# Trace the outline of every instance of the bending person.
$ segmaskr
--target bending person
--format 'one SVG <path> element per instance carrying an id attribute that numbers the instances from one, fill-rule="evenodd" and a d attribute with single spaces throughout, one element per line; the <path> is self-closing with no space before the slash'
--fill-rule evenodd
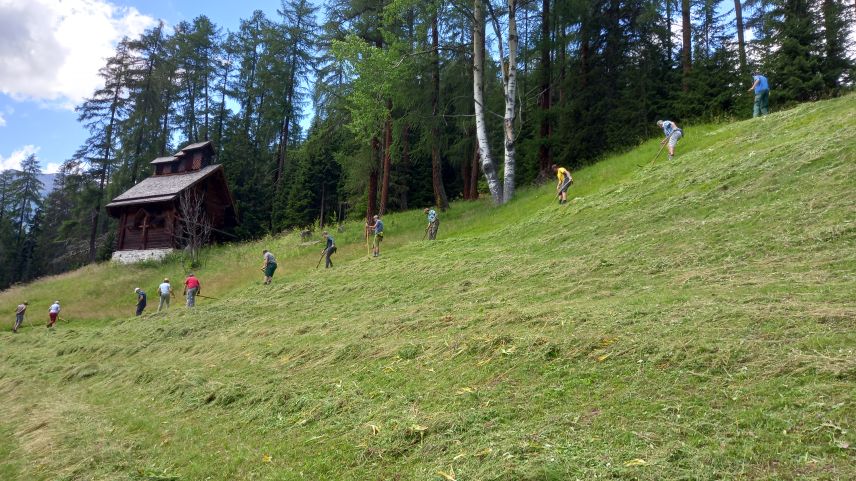
<path id="1" fill-rule="evenodd" d="M 553 172 L 556 173 L 558 179 L 557 190 L 557 196 L 559 196 L 559 204 L 563 204 L 567 203 L 567 191 L 573 182 L 573 179 L 569 171 L 563 167 L 559 167 L 553 163 L 552 168 Z"/>
<path id="2" fill-rule="evenodd" d="M 668 143 L 669 160 L 673 159 L 676 144 L 682 137 L 682 130 L 673 122 L 669 120 L 661 120 L 657 122 L 658 127 L 662 128 L 664 132 L 665 138 L 661 141 L 661 145 Z"/>

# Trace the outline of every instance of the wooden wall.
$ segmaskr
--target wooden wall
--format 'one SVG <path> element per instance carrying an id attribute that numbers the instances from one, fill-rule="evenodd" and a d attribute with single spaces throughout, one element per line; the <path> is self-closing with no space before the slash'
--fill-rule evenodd
<path id="1" fill-rule="evenodd" d="M 174 236 L 174 205 L 147 205 L 145 206 L 129 206 L 120 218 L 118 250 L 130 250 L 164 248 L 170 248 L 175 247 Z"/>

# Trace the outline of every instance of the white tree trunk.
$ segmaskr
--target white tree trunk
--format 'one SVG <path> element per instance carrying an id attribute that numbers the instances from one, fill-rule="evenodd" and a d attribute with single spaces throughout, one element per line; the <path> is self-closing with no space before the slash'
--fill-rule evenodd
<path id="1" fill-rule="evenodd" d="M 517 74 L 516 59 L 518 44 L 518 36 L 516 22 L 516 7 L 517 0 L 508 0 L 509 13 L 508 28 L 508 65 L 506 69 L 505 83 L 504 142 L 505 147 L 503 193 L 503 203 L 509 202 L 513 196 L 515 189 L 515 163 L 516 153 L 514 125 L 517 89 Z"/>
<path id="2" fill-rule="evenodd" d="M 484 78 L 484 68 L 485 18 L 483 6 L 483 0 L 474 0 L 473 47 L 473 91 L 477 138 L 480 157 L 482 166 L 494 204 L 500 204 L 503 200 L 503 188 L 499 180 L 490 151 L 485 120 L 483 76 Z"/>

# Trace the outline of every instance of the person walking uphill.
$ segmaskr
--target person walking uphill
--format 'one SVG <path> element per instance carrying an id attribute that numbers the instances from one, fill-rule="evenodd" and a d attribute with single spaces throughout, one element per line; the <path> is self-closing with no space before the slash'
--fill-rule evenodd
<path id="1" fill-rule="evenodd" d="M 668 142 L 669 160 L 673 159 L 676 143 L 681 139 L 683 134 L 681 129 L 673 122 L 669 120 L 662 121 L 657 121 L 657 126 L 663 129 L 665 137 L 661 143 L 662 145 Z"/>
<path id="2" fill-rule="evenodd" d="M 16 311 L 16 318 L 15 323 L 13 329 L 13 333 L 17 333 L 18 330 L 22 324 L 24 320 L 25 313 L 28 305 L 28 301 L 24 301 L 23 303 L 17 306 Z"/>
<path id="3" fill-rule="evenodd" d="M 373 249 L 373 257 L 378 257 L 380 254 L 380 243 L 382 242 L 384 235 L 384 226 L 378 215 L 374 215 L 373 218 L 374 224 L 369 227 L 374 232 Z"/>
<path id="4" fill-rule="evenodd" d="M 436 211 L 432 208 L 425 208 L 424 212 L 427 216 L 427 220 L 428 224 L 426 228 L 427 236 L 428 240 L 435 240 L 439 226 L 439 220 Z"/>
<path id="5" fill-rule="evenodd" d="M 158 286 L 159 302 L 158 308 L 157 312 L 160 312 L 165 305 L 168 310 L 170 302 L 170 297 L 174 297 L 174 293 L 170 284 L 168 278 L 164 278 L 163 282 Z"/>
<path id="6" fill-rule="evenodd" d="M 563 167 L 559 167 L 553 163 L 552 168 L 553 172 L 556 173 L 558 179 L 557 190 L 557 196 L 560 196 L 559 204 L 563 204 L 567 203 L 567 191 L 573 182 L 573 179 L 569 171 Z"/>
<path id="7" fill-rule="evenodd" d="M 769 86 L 767 78 L 758 72 L 753 72 L 753 83 L 748 91 L 752 93 L 753 89 L 755 94 L 754 100 L 753 113 L 753 118 L 763 115 L 767 115 L 769 112 Z"/>
<path id="8" fill-rule="evenodd" d="M 133 290 L 137 296 L 136 312 L 136 316 L 140 316 L 143 312 L 147 304 L 147 296 L 145 292 L 138 287 Z"/>
<path id="9" fill-rule="evenodd" d="M 331 255 L 336 252 L 337 248 L 335 244 L 334 238 L 325 230 L 322 235 L 326 241 L 326 246 L 322 253 L 325 257 L 325 268 L 329 268 L 333 266 L 331 259 Z"/>
<path id="10" fill-rule="evenodd" d="M 54 326 L 57 320 L 59 312 L 61 311 L 60 302 L 57 300 L 50 306 L 49 311 L 49 321 L 46 327 L 50 328 Z"/>
<path id="11" fill-rule="evenodd" d="M 264 272 L 265 278 L 264 284 L 266 285 L 271 283 L 273 275 L 277 267 L 276 259 L 272 253 L 267 250 L 263 250 L 263 265 L 261 269 Z"/>
<path id="12" fill-rule="evenodd" d="M 189 273 L 185 281 L 184 286 L 184 290 L 183 294 L 186 298 L 186 306 L 191 308 L 195 306 L 195 297 L 199 294 L 201 290 L 201 286 L 199 280 L 195 277 L 193 273 Z"/>

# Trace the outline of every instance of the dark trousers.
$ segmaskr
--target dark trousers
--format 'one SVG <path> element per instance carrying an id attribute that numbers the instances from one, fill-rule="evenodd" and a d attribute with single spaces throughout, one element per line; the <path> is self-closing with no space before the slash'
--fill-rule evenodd
<path id="1" fill-rule="evenodd" d="M 16 320 L 14 326 L 13 331 L 17 331 L 20 327 L 23 322 L 24 318 L 24 314 L 16 314 Z"/>
<path id="2" fill-rule="evenodd" d="M 136 308 L 136 316 L 140 316 L 143 312 L 146 306 L 145 302 L 140 304 L 138 304 Z"/>
<path id="3" fill-rule="evenodd" d="M 333 264 L 331 260 L 331 255 L 336 252 L 336 247 L 334 246 L 328 247 L 330 248 L 325 249 L 325 268 L 328 268 L 333 266 Z"/>

